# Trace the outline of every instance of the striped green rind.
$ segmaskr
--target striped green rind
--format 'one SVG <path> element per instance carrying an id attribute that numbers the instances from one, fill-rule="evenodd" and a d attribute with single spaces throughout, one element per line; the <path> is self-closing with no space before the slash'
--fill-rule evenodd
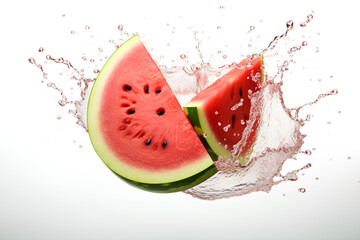
<path id="1" fill-rule="evenodd" d="M 159 184 L 151 184 L 143 183 L 131 180 L 124 177 L 118 174 L 114 171 L 112 171 L 114 174 L 127 183 L 132 186 L 140 189 L 152 192 L 159 193 L 170 193 L 187 190 L 188 189 L 193 187 L 201 183 L 209 178 L 219 171 L 216 169 L 215 165 L 211 165 L 211 166 L 196 174 L 188 178 L 174 182 Z"/>

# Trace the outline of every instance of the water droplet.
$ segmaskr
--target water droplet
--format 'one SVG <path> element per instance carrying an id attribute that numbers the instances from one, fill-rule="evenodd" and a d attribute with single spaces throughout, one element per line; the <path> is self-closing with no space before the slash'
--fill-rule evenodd
<path id="1" fill-rule="evenodd" d="M 72 29 L 71 34 L 75 34 L 75 30 L 74 32 Z"/>
<path id="2" fill-rule="evenodd" d="M 28 59 L 28 61 L 32 64 L 36 63 L 35 62 L 35 59 L 31 57 L 31 58 Z"/>
<path id="3" fill-rule="evenodd" d="M 245 121 L 243 120 L 240 121 L 242 125 L 245 125 Z"/>
<path id="4" fill-rule="evenodd" d="M 306 189 L 304 188 L 299 188 L 298 191 L 302 193 L 305 193 L 306 191 Z"/>
<path id="5" fill-rule="evenodd" d="M 85 62 L 87 59 L 84 55 L 82 58 Z"/>
<path id="6" fill-rule="evenodd" d="M 223 127 L 223 129 L 225 132 L 229 132 L 228 131 L 231 126 L 229 123 L 227 126 Z"/>
<path id="7" fill-rule="evenodd" d="M 44 50 L 43 46 L 42 48 L 41 46 L 38 50 L 39 52 L 43 52 Z"/>
<path id="8" fill-rule="evenodd" d="M 118 25 L 118 30 L 123 31 L 123 25 Z"/>
<path id="9" fill-rule="evenodd" d="M 307 41 L 303 41 L 302 44 L 302 46 L 307 46 L 308 45 Z"/>
<path id="10" fill-rule="evenodd" d="M 186 55 L 185 54 L 181 54 L 180 57 L 181 59 L 185 59 L 186 57 Z"/>
<path id="11" fill-rule="evenodd" d="M 100 72 L 99 69 L 94 69 L 94 73 L 96 74 Z"/>
<path id="12" fill-rule="evenodd" d="M 336 89 L 333 90 L 329 93 L 333 95 L 334 95 L 338 94 L 338 90 Z"/>
<path id="13" fill-rule="evenodd" d="M 90 28 L 89 24 L 88 26 L 87 24 L 85 27 L 86 30 L 89 30 Z"/>
<path id="14" fill-rule="evenodd" d="M 223 9 L 224 9 L 224 6 L 221 6 L 218 8 Z"/>
<path id="15" fill-rule="evenodd" d="M 226 53 L 224 56 L 223 54 L 223 58 L 226 59 L 227 57 Z"/>
<path id="16" fill-rule="evenodd" d="M 94 61 L 94 59 L 91 58 L 90 61 L 92 64 Z"/>
<path id="17" fill-rule="evenodd" d="M 287 21 L 286 26 L 288 30 L 292 30 L 293 28 L 293 24 L 294 24 L 292 20 L 288 20 L 290 21 Z"/>
<path id="18" fill-rule="evenodd" d="M 221 126 L 221 124 L 222 123 L 218 122 L 218 126 Z"/>
<path id="19" fill-rule="evenodd" d="M 205 138 L 207 138 L 207 134 L 205 133 L 204 132 L 202 136 Z"/>
<path id="20" fill-rule="evenodd" d="M 227 149 L 228 145 L 226 144 L 225 143 L 224 148 Z"/>
<path id="21" fill-rule="evenodd" d="M 309 22 L 309 21 L 313 19 L 313 15 L 311 14 L 310 13 L 307 17 L 307 21 L 308 20 L 307 22 Z"/>
<path id="22" fill-rule="evenodd" d="M 250 32 L 254 30 L 255 28 L 254 24 L 253 26 L 252 24 L 250 27 Z"/>
<path id="23" fill-rule="evenodd" d="M 218 115 L 218 111 L 215 111 L 215 115 Z"/>
<path id="24" fill-rule="evenodd" d="M 235 111 L 237 109 L 241 106 L 243 105 L 243 99 L 241 99 L 240 102 L 231 107 L 231 111 Z"/>
<path id="25" fill-rule="evenodd" d="M 305 24 L 307 23 L 304 22 L 300 23 L 300 25 L 301 27 L 305 27 L 307 25 Z"/>
<path id="26" fill-rule="evenodd" d="M 296 181 L 298 180 L 298 176 L 297 176 L 296 172 L 292 171 L 294 172 L 289 172 L 284 176 L 284 180 L 287 181 Z"/>
<path id="27" fill-rule="evenodd" d="M 61 116 L 57 116 L 57 119 L 60 120 L 61 118 Z"/>

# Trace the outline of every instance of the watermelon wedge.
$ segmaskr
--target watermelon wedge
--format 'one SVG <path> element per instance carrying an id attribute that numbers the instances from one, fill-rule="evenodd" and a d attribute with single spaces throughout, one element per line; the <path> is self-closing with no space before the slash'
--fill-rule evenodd
<path id="1" fill-rule="evenodd" d="M 215 174 L 217 170 L 212 160 L 197 135 L 159 69 L 143 45 L 138 35 L 135 35 L 118 48 L 106 63 L 100 72 L 93 86 L 88 105 L 87 124 L 90 138 L 96 152 L 106 165 L 122 179 L 132 185 L 148 191 L 159 192 L 173 192 L 185 190 L 198 184 Z"/>
<path id="2" fill-rule="evenodd" d="M 264 81 L 264 73 L 262 69 L 263 61 L 263 56 L 251 60 L 245 58 L 239 65 L 242 67 L 233 69 L 197 95 L 188 103 L 184 107 L 185 112 L 208 152 L 215 162 L 220 155 L 223 158 L 231 158 L 231 152 L 236 144 L 244 137 L 243 134 L 248 122 L 250 115 L 251 104 L 250 95 L 260 90 L 262 82 Z M 251 127 L 251 132 L 246 137 L 246 143 L 241 150 L 236 156 L 241 165 L 246 165 L 249 161 L 252 147 L 256 139 L 256 135 L 260 116 L 257 116 Z"/>

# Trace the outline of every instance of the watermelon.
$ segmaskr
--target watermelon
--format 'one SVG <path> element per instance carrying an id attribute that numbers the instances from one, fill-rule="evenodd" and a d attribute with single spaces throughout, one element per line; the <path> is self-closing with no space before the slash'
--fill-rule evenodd
<path id="1" fill-rule="evenodd" d="M 161 72 L 142 43 L 137 34 L 120 46 L 108 60 L 98 75 L 91 92 L 88 105 L 87 120 L 88 131 L 93 146 L 97 154 L 113 172 L 128 183 L 139 188 L 154 192 L 173 192 L 185 190 L 198 184 L 207 179 L 217 172 L 215 165 L 197 135 L 172 91 L 168 85 Z"/>
<path id="2" fill-rule="evenodd" d="M 251 95 L 259 91 L 264 80 L 263 63 L 263 56 L 251 60 L 246 58 L 239 64 L 240 68 L 234 68 L 214 83 L 202 91 L 183 107 L 186 114 L 207 150 L 215 162 L 220 155 L 223 158 L 233 158 L 230 152 L 234 150 L 234 146 L 243 138 L 246 138 L 246 143 L 236 155 L 236 158 L 242 166 L 248 164 L 253 145 L 256 139 L 256 135 L 259 124 L 259 115 L 254 116 L 255 120 L 252 124 L 251 131 L 245 136 L 242 136 L 246 127 L 249 122 L 251 105 Z"/>

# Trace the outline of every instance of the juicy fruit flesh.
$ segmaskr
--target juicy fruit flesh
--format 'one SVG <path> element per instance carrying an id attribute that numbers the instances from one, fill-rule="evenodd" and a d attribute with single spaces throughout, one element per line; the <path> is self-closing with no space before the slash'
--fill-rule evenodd
<path id="1" fill-rule="evenodd" d="M 221 145 L 230 150 L 232 150 L 234 145 L 240 141 L 242 137 L 242 134 L 250 117 L 251 101 L 250 96 L 260 89 L 260 73 L 261 59 L 259 58 L 252 62 L 252 71 L 245 71 L 242 69 L 234 69 L 224 78 L 219 81 L 219 86 L 211 90 L 213 91 L 206 94 L 216 94 L 216 98 L 209 99 L 207 103 L 203 106 L 208 120 L 213 131 L 217 137 L 217 141 L 221 143 Z M 242 152 L 246 152 L 252 144 L 252 142 L 248 141 L 246 146 Z M 252 131 L 248 139 L 252 140 L 256 132 Z M 225 83 L 229 81 L 231 82 L 229 87 L 225 87 Z M 258 120 L 255 125 L 251 129 L 256 129 L 258 125 Z M 225 99 L 224 101 L 218 101 L 219 97 Z M 239 79 L 246 79 L 246 81 L 239 81 Z"/>
<path id="2" fill-rule="evenodd" d="M 261 68 L 262 64 L 262 57 L 252 60 L 251 64 L 248 64 L 249 59 L 245 59 L 239 64 L 245 68 L 241 69 L 235 68 L 214 83 L 192 99 L 189 103 L 185 105 L 185 109 L 188 113 L 188 116 L 195 128 L 200 128 L 199 135 L 207 149 L 215 160 L 219 156 L 230 158 L 230 152 L 238 142 L 242 140 L 244 131 L 250 118 L 251 102 L 251 96 L 260 89 L 263 80 L 263 76 Z M 239 155 L 243 157 L 248 154 L 255 140 L 256 130 L 259 124 L 259 115 L 253 115 L 250 119 L 255 119 L 251 128 L 251 131 L 247 137 L 246 145 L 242 147 L 242 149 Z M 243 161 L 240 163 L 244 164 L 247 163 Z"/>
<path id="3" fill-rule="evenodd" d="M 155 72 L 148 77 L 148 72 L 143 72 L 139 68 L 138 73 L 141 78 L 141 82 L 126 82 L 118 81 L 119 77 L 122 79 L 128 79 L 126 76 L 121 78 L 115 70 L 113 74 L 117 76 L 111 79 L 104 90 L 106 93 L 102 101 L 101 112 L 101 124 L 104 135 L 115 154 L 125 162 L 136 167 L 157 170 L 174 168 L 174 164 L 186 164 L 192 161 L 192 159 L 200 157 L 204 154 L 200 151 L 191 151 L 185 154 L 185 151 L 192 147 L 201 149 L 201 143 L 186 118 L 178 102 L 168 86 L 163 83 L 162 75 L 156 72 L 157 69 L 151 69 Z M 128 69 L 138 66 L 124 66 Z M 126 147 L 118 147 L 118 144 L 128 146 Z"/>
<path id="4" fill-rule="evenodd" d="M 96 81 L 89 100 L 88 119 L 89 134 L 96 152 L 109 168 L 122 177 L 143 184 L 168 184 L 189 178 L 205 170 L 212 175 L 214 171 L 207 171 L 214 165 L 182 110 L 180 105 L 157 66 L 137 36 L 135 36 L 116 51 L 103 68 Z"/>

